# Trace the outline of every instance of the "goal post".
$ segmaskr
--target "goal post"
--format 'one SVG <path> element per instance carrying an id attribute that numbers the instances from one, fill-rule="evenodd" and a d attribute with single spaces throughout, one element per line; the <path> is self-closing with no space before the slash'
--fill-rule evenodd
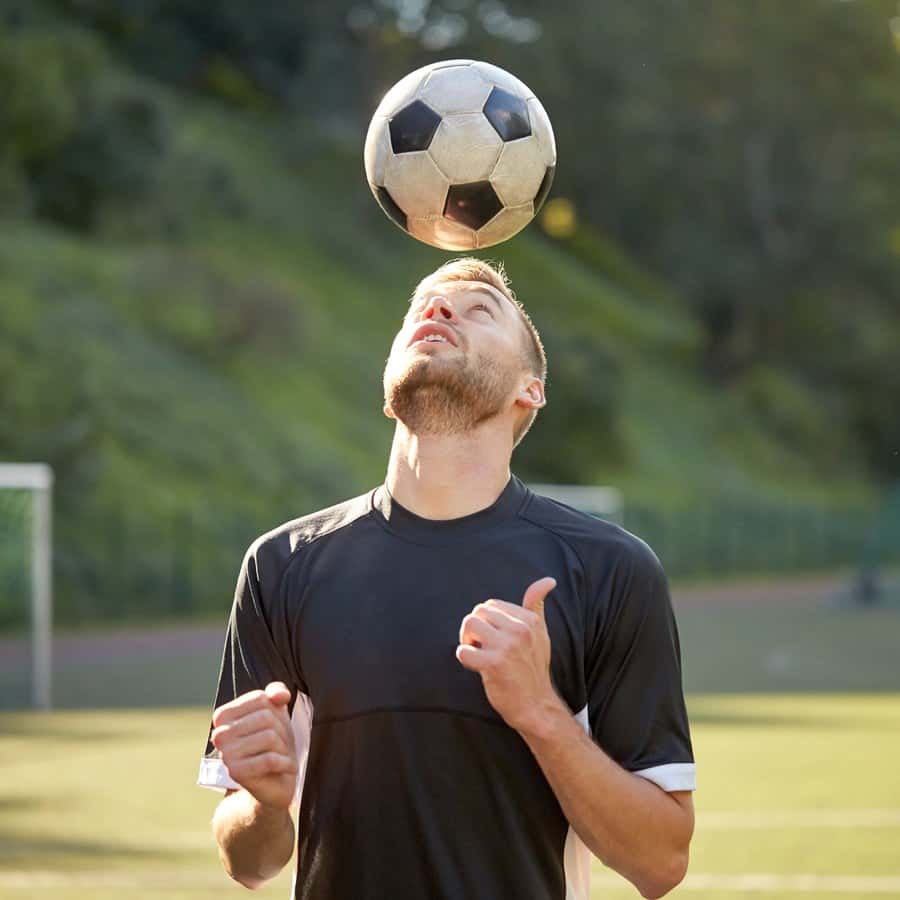
<path id="1" fill-rule="evenodd" d="M 573 507 L 583 512 L 607 519 L 619 525 L 624 524 L 624 496 L 618 488 L 607 486 L 574 485 L 543 483 L 528 484 L 534 492 Z"/>
<path id="2" fill-rule="evenodd" d="M 0 490 L 27 491 L 31 493 L 30 537 L 31 551 L 30 567 L 32 670 L 31 694 L 33 707 L 46 710 L 52 707 L 52 500 L 53 472 L 49 465 L 37 463 L 24 464 L 0 463 Z"/>

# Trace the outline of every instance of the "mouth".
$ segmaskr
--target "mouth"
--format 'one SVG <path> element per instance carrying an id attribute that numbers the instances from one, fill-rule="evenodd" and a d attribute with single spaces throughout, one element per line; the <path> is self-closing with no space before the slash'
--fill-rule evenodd
<path id="1" fill-rule="evenodd" d="M 452 346 L 459 346 L 455 333 L 449 326 L 438 323 L 429 322 L 421 325 L 414 331 L 408 344 L 408 348 L 420 343 L 437 344 L 449 344 Z"/>

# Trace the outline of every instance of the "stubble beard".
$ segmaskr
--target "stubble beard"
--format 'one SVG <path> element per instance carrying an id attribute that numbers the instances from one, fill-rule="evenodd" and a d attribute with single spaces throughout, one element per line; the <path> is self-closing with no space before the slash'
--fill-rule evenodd
<path id="1" fill-rule="evenodd" d="M 402 359 L 395 366 L 389 359 L 384 378 L 385 397 L 395 416 L 415 435 L 445 436 L 468 432 L 500 413 L 513 389 L 516 374 L 491 357 L 479 355 L 469 362 L 465 357 L 448 360 L 429 355 L 418 355 L 407 361 Z"/>

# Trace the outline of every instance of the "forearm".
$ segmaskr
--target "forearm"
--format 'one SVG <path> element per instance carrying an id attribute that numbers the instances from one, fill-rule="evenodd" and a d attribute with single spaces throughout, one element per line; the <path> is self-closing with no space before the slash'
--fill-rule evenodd
<path id="1" fill-rule="evenodd" d="M 232 878 L 249 888 L 255 889 L 278 874 L 290 859 L 294 845 L 294 826 L 289 810 L 262 805 L 245 789 L 229 794 L 221 801 L 214 814 L 212 825 L 224 868 Z"/>
<path id="2" fill-rule="evenodd" d="M 683 877 L 687 867 L 688 847 L 693 828 L 693 815 L 674 798 L 652 783 L 624 770 L 604 753 L 584 731 L 562 702 L 555 698 L 546 703 L 532 725 L 521 731 L 553 790 L 570 824 L 592 852 L 606 864 L 630 880 L 645 897 L 659 897 L 673 888 Z"/>

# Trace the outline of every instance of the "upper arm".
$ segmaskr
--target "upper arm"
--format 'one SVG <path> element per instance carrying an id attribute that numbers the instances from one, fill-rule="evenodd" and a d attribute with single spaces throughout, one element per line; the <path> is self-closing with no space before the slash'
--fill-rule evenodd
<path id="1" fill-rule="evenodd" d="M 629 535 L 630 542 L 623 546 L 621 556 L 595 589 L 594 602 L 606 611 L 587 640 L 585 666 L 590 731 L 596 741 L 620 766 L 651 781 L 666 792 L 677 794 L 689 793 L 694 787 L 694 761 L 682 684 L 679 639 L 665 574 L 658 559 L 644 543 Z"/>
<path id="2" fill-rule="evenodd" d="M 695 812 L 692 791 L 675 791 L 669 792 L 669 796 L 675 801 L 684 813 L 684 819 L 687 831 L 687 838 L 689 841 L 693 834 L 695 823 Z"/>

